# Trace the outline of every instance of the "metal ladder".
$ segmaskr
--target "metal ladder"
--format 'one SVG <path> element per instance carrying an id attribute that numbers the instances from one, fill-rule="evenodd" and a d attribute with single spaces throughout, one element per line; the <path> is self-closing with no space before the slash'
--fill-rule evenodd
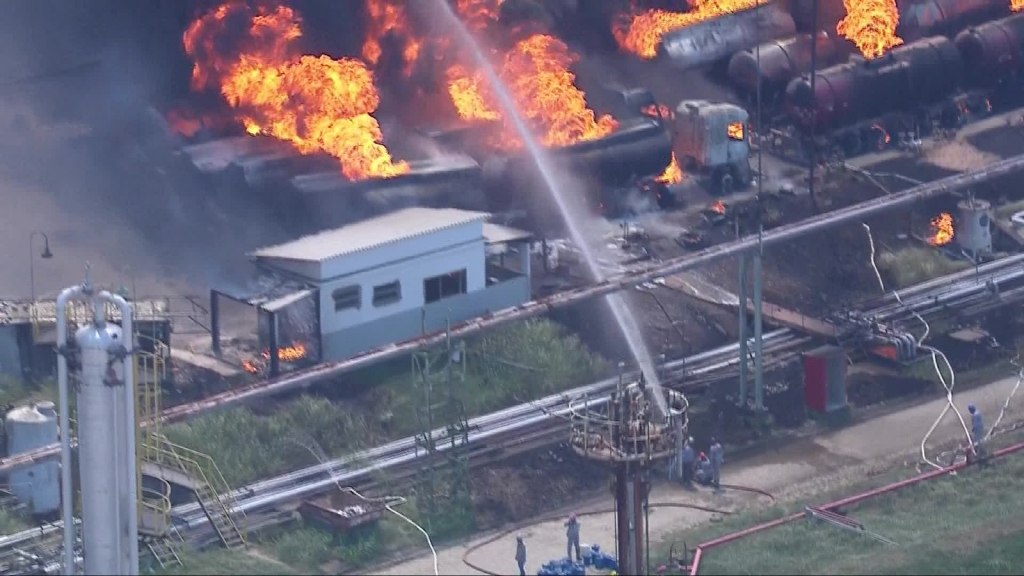
<path id="1" fill-rule="evenodd" d="M 183 563 L 177 551 L 184 543 L 179 533 L 176 528 L 172 528 L 171 532 L 167 537 L 149 539 L 146 543 L 146 547 L 157 563 L 163 570 L 177 566 L 183 566 Z"/>
<path id="2" fill-rule="evenodd" d="M 230 489 L 212 458 L 207 455 L 170 442 L 167 438 L 155 435 L 154 439 L 159 441 L 156 463 L 184 473 L 194 481 L 193 489 L 198 502 L 225 547 L 231 549 L 247 546 L 244 530 L 238 526 L 240 522 L 244 525 L 246 519 L 243 511 L 233 511 L 235 502 L 233 497 L 222 499 L 219 494 L 230 494 Z"/>
<path id="3" fill-rule="evenodd" d="M 155 353 L 136 353 L 136 380 L 138 388 L 137 416 L 139 422 L 147 421 L 151 423 L 141 432 L 138 443 L 139 471 L 143 462 L 148 462 L 175 470 L 185 474 L 193 481 L 193 489 L 199 504 L 215 529 L 219 538 L 227 548 L 246 547 L 245 533 L 235 521 L 244 521 L 244 513 L 232 514 L 233 500 L 226 502 L 220 498 L 219 494 L 230 494 L 230 489 L 212 458 L 205 454 L 174 444 L 163 435 L 157 418 L 161 411 L 162 383 L 166 376 L 169 351 L 161 342 L 151 339 L 150 344 Z M 139 340 L 149 338 L 142 335 L 136 335 Z"/>

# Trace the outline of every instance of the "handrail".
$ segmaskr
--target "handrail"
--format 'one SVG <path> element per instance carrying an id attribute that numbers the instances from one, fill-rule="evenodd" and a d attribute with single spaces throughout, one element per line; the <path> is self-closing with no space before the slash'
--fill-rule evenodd
<path id="1" fill-rule="evenodd" d="M 245 513 L 240 510 L 236 513 L 232 512 L 233 504 L 229 506 L 220 495 L 225 493 L 227 500 L 232 500 L 230 486 L 226 481 L 213 458 L 208 455 L 174 443 L 162 436 L 153 436 L 160 443 L 155 446 L 159 463 L 177 464 L 177 468 L 192 475 L 209 487 L 218 508 L 231 528 L 236 531 L 244 546 L 246 542 L 244 531 L 236 524 L 236 516 L 244 525 L 246 518 Z M 229 535 L 222 532 L 216 522 L 211 522 L 221 539 L 226 542 Z"/>

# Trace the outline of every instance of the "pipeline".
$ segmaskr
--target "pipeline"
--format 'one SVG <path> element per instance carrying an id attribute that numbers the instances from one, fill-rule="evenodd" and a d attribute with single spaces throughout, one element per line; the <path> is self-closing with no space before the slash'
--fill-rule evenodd
<path id="1" fill-rule="evenodd" d="M 884 197 L 873 199 L 785 226 L 706 249 L 696 253 L 637 268 L 615 277 L 590 286 L 564 292 L 453 325 L 449 333 L 452 338 L 464 338 L 505 323 L 537 316 L 559 308 L 633 287 L 669 275 L 696 268 L 766 246 L 796 239 L 804 235 L 829 229 L 835 226 L 972 186 L 1024 169 L 1024 154 L 994 163 L 980 170 L 951 176 Z M 161 413 L 160 420 L 165 423 L 186 420 L 208 411 L 224 408 L 265 396 L 308 387 L 320 381 L 408 354 L 417 349 L 442 344 L 450 336 L 444 331 L 439 331 L 410 340 L 387 345 L 345 360 L 325 363 L 276 378 L 242 387 L 196 402 L 166 409 Z"/>
<path id="2" fill-rule="evenodd" d="M 880 320 L 891 320 L 907 308 L 916 308 L 919 303 L 929 303 L 940 310 L 948 300 L 984 291 L 988 280 L 998 283 L 1024 277 L 1024 270 L 1016 270 L 1016 265 L 1024 262 L 1024 255 L 1014 255 L 982 265 L 975 269 L 959 272 L 906 288 L 900 294 L 911 296 L 916 300 L 912 306 L 908 300 L 902 305 L 895 303 L 890 293 L 873 302 L 875 307 L 868 314 Z M 59 455 L 59 446 L 55 444 L 24 453 L 0 459 L 0 473 L 5 473 L 49 460 Z M 739 344 L 732 344 L 724 347 L 700 353 L 687 358 L 670 362 L 665 368 L 671 370 L 683 369 L 717 354 L 729 353 L 734 354 Z M 583 394 L 612 380 L 570 391 L 564 394 Z M 766 341 L 792 332 L 788 330 L 781 330 L 764 335 Z M 522 408 L 522 406 L 505 410 L 489 415 L 495 417 Z M 965 288 L 956 288 L 956 283 L 962 283 L 969 280 L 975 281 Z M 933 291 L 947 287 L 947 292 L 936 295 Z M 75 446 L 75 438 L 70 438 L 71 447 Z M 695 375 L 684 370 L 686 377 Z M 1008 268 L 1011 272 L 1001 272 Z"/>
<path id="3" fill-rule="evenodd" d="M 823 510 L 833 512 L 839 508 L 852 505 L 942 476 L 956 472 L 963 469 L 972 464 L 969 460 L 924 473 L 817 507 Z M 733 542 L 747 536 L 781 526 L 805 517 L 804 513 L 797 513 L 719 537 L 698 545 L 695 551 L 689 574 L 694 576 L 698 574 L 701 559 L 704 551 Z M 995 452 L 987 458 L 990 460 L 1003 457 L 1024 450 L 1024 443 L 1018 443 Z"/>

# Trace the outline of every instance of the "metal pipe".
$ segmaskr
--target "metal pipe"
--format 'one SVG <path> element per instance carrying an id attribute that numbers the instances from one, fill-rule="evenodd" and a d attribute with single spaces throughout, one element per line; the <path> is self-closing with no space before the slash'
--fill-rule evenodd
<path id="1" fill-rule="evenodd" d="M 343 372 L 372 364 L 381 357 L 390 358 L 390 354 L 399 354 L 416 349 L 411 347 L 398 352 L 392 351 L 400 345 L 392 344 L 377 352 L 371 352 L 343 362 L 321 364 L 294 375 L 303 380 L 296 385 L 307 386 L 321 378 L 328 378 L 337 370 Z M 54 444 L 49 446 L 0 460 L 0 473 L 5 473 L 50 460 L 60 454 L 60 445 Z M 915 298 L 904 298 L 904 305 L 890 305 L 867 312 L 865 316 L 875 316 L 880 319 L 892 319 L 909 310 L 922 310 L 928 299 L 938 301 L 938 297 L 926 295 Z M 192 410 L 192 415 L 217 407 L 224 395 L 219 395 L 183 408 L 165 410 L 162 414 L 165 419 L 184 420 L 191 416 L 180 412 Z M 667 363 L 667 369 L 676 370 L 689 363 L 700 362 L 725 353 L 736 355 L 739 350 L 739 342 L 720 348 L 706 351 L 688 358 Z M 1015 255 L 983 265 L 977 270 L 991 272 L 1024 262 L 1024 255 Z M 949 283 L 950 279 L 971 280 L 975 273 L 974 269 L 928 281 L 922 284 L 931 287 L 938 287 Z M 792 333 L 784 328 L 765 335 L 765 340 L 773 340 Z M 610 381 L 603 381 L 570 392 L 579 393 L 584 390 L 599 390 Z M 254 387 L 258 388 L 276 384 L 275 379 L 247 387 L 228 394 L 241 393 Z M 984 278 L 976 277 L 974 285 L 963 290 L 975 291 L 984 286 Z M 525 409 L 521 406 L 494 413 L 487 417 L 501 417 L 510 411 Z M 1005 277 L 1010 279 L 1024 275 L 1024 270 L 1009 272 Z M 904 290 L 900 294 L 910 294 L 918 292 L 919 284 Z M 468 330 L 481 320 L 477 319 L 467 324 L 473 325 L 468 328 L 462 327 L 452 332 Z M 943 302 L 950 299 L 950 294 L 942 294 Z M 149 422 L 141 422 L 139 426 L 146 427 Z M 711 368 L 716 368 L 729 363 L 723 363 Z"/>
<path id="2" fill-rule="evenodd" d="M 748 284 L 747 275 L 747 259 L 745 255 L 741 255 L 739 259 L 739 285 L 738 289 L 739 303 L 738 309 L 739 363 L 739 389 L 738 402 L 739 406 L 745 406 L 747 402 L 749 376 L 748 369 L 749 360 L 748 345 L 748 315 L 747 304 L 748 300 L 747 293 Z"/>
<path id="3" fill-rule="evenodd" d="M 753 254 L 753 266 L 754 270 L 753 287 L 754 313 L 754 342 L 755 360 L 754 373 L 755 383 L 755 410 L 759 413 L 764 410 L 764 373 L 763 350 L 763 285 L 762 256 L 759 250 Z"/>
<path id="4" fill-rule="evenodd" d="M 906 479 L 838 500 L 818 507 L 823 510 L 832 511 L 838 508 L 859 503 L 865 500 L 910 486 L 963 469 L 974 463 L 965 461 L 947 467 L 934 470 Z M 690 568 L 689 575 L 694 576 L 698 573 L 702 551 L 733 542 L 747 536 L 786 524 L 805 517 L 801 512 L 791 515 L 722 536 L 698 545 L 695 551 L 694 561 Z M 1009 455 L 1024 449 L 1024 443 L 1018 443 L 995 452 L 990 456 L 989 460 Z"/>
<path id="5" fill-rule="evenodd" d="M 137 397 L 134 369 L 134 305 L 121 296 L 103 290 L 98 296 L 98 300 L 116 305 L 121 311 L 122 344 L 124 349 L 119 352 L 124 354 L 123 360 L 125 410 L 124 414 L 125 422 L 123 430 L 126 434 L 126 459 L 124 471 L 127 476 L 127 493 L 135 504 L 128 515 L 129 555 L 128 559 L 129 567 L 128 576 L 139 576 L 138 527 L 138 518 L 139 514 L 137 500 L 139 494 L 137 472 L 136 442 L 137 428 L 135 418 L 136 401 Z"/>
<path id="6" fill-rule="evenodd" d="M 68 382 L 67 347 L 68 338 L 67 331 L 66 307 L 69 301 L 91 291 L 88 278 L 85 284 L 65 289 L 59 294 L 56 304 L 58 383 L 58 392 L 60 408 L 59 421 L 61 433 L 60 440 L 62 511 L 64 530 L 63 537 L 65 561 L 65 574 L 72 576 L 75 572 L 75 533 L 73 517 L 72 462 L 70 422 L 70 403 Z"/>

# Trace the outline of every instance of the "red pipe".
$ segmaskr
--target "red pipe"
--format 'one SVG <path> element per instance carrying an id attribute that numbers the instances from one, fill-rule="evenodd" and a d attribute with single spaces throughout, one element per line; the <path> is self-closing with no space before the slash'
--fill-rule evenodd
<path id="1" fill-rule="evenodd" d="M 877 496 L 891 492 L 960 470 L 972 464 L 972 462 L 962 462 L 951 466 L 931 471 L 833 502 L 819 507 L 824 510 L 831 511 L 839 507 L 852 505 Z M 689 572 L 690 576 L 697 576 L 704 550 L 727 544 L 750 535 L 786 524 L 804 517 L 803 513 L 798 513 L 758 525 L 736 532 L 722 536 L 698 545 L 694 554 L 694 559 Z M 994 452 L 989 459 L 993 459 L 1009 455 L 1024 449 L 1024 443 L 1019 443 Z"/>

